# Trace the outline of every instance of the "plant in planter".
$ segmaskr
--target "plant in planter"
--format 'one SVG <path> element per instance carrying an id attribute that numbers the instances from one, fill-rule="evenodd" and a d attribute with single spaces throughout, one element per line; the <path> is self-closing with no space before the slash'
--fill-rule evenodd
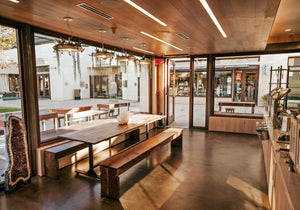
<path id="1" fill-rule="evenodd" d="M 114 53 L 112 52 L 110 52 L 106 50 L 103 48 L 101 49 L 103 50 L 101 50 L 97 48 L 96 49 L 94 54 L 93 52 L 93 56 L 97 58 L 100 58 L 106 60 L 108 58 L 112 59 L 114 57 Z"/>
<path id="2" fill-rule="evenodd" d="M 262 96 L 262 99 L 265 101 L 267 101 L 268 95 L 269 94 L 266 94 Z"/>
<path id="3" fill-rule="evenodd" d="M 141 59 L 137 61 L 139 63 L 137 64 L 145 65 L 149 65 L 151 63 L 151 59 L 148 58 L 144 56 L 143 55 L 142 59 Z"/>
<path id="4" fill-rule="evenodd" d="M 117 55 L 117 58 L 118 62 L 126 62 L 131 61 L 135 62 L 138 60 L 135 58 L 136 57 L 130 54 L 128 56 L 126 52 L 125 55 Z"/>
<path id="5" fill-rule="evenodd" d="M 71 41 L 70 38 L 68 40 L 62 39 L 52 41 L 56 44 L 53 47 L 54 51 L 57 52 L 68 52 L 70 56 L 71 54 L 71 52 L 76 52 L 78 51 L 83 52 L 84 48 L 83 50 L 81 43 Z"/>
<path id="6" fill-rule="evenodd" d="M 101 59 L 105 60 L 109 58 L 110 60 L 110 66 L 112 61 L 112 60 L 114 57 L 114 52 L 110 52 L 106 50 L 103 48 L 101 49 L 103 50 L 101 50 L 97 48 L 96 48 L 95 52 L 92 53 L 91 56 L 95 57 L 96 61 L 100 62 L 100 67 L 101 65 Z"/>

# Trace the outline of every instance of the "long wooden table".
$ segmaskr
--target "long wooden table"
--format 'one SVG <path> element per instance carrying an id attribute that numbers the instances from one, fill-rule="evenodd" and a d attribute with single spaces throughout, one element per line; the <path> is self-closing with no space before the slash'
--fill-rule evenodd
<path id="1" fill-rule="evenodd" d="M 68 128 L 64 130 L 64 134 L 59 135 L 58 137 L 82 142 L 88 143 L 89 147 L 89 168 L 88 172 L 77 171 L 75 172 L 79 173 L 94 177 L 98 177 L 97 176 L 94 170 L 93 149 L 93 145 L 98 143 L 126 133 L 130 133 L 130 138 L 135 140 L 139 140 L 140 133 L 138 129 L 146 125 L 146 130 L 148 134 L 149 128 L 149 124 L 154 122 L 166 118 L 162 115 L 138 114 L 133 116 L 130 123 L 126 125 L 120 125 L 115 118 L 109 118 L 96 120 L 78 124 L 74 125 L 68 126 Z M 75 128 L 78 131 L 74 131 Z M 69 129 L 72 132 L 68 132 Z"/>

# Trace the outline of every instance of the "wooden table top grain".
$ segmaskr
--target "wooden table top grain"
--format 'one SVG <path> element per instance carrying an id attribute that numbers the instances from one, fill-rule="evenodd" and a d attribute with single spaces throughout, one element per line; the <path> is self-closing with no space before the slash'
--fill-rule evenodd
<path id="1" fill-rule="evenodd" d="M 100 120 L 94 120 L 97 121 L 102 121 L 101 123 L 99 122 L 95 123 L 91 123 L 89 127 L 74 132 L 61 135 L 59 137 L 67 139 L 79 141 L 94 144 L 98 143 L 102 141 L 107 140 L 114 137 L 137 129 L 145 125 L 141 123 L 132 123 L 125 125 L 120 125 L 117 121 L 116 119 L 102 119 Z M 89 122 L 93 122 L 95 121 L 91 121 Z M 80 125 L 79 123 L 78 126 Z"/>
<path id="2" fill-rule="evenodd" d="M 95 144 L 122 134 L 130 132 L 148 124 L 165 118 L 165 116 L 161 115 L 142 114 L 138 114 L 133 116 L 130 123 L 125 125 L 120 125 L 116 118 L 109 118 L 96 120 L 69 126 L 65 129 L 63 134 L 59 134 L 58 137 L 73 140 L 80 141 L 92 144 Z M 70 132 L 67 131 L 70 130 Z"/>

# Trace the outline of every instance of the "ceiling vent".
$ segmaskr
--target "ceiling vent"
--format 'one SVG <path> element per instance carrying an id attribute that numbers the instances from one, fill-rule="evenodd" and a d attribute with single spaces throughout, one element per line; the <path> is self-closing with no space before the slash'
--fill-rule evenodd
<path id="1" fill-rule="evenodd" d="M 86 10 L 94 13 L 104 18 L 109 20 L 112 19 L 113 19 L 113 17 L 107 14 L 106 14 L 103 12 L 85 3 L 81 3 L 77 5 L 79 7 Z"/>
<path id="2" fill-rule="evenodd" d="M 177 33 L 176 35 L 180 37 L 185 40 L 189 40 L 190 38 L 184 34 L 182 33 Z"/>

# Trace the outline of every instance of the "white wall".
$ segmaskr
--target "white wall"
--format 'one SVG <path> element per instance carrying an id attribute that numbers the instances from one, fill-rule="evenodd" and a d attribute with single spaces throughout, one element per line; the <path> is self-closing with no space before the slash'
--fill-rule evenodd
<path id="1" fill-rule="evenodd" d="M 275 69 L 281 66 L 282 66 L 283 70 L 288 68 L 288 57 L 296 56 L 300 56 L 300 53 L 290 53 L 288 54 L 282 54 L 262 55 L 261 54 L 260 59 L 259 80 L 259 85 L 258 90 L 259 88 L 258 97 L 258 105 L 262 107 L 265 102 L 261 97 L 269 92 L 269 88 L 270 72 L 271 67 L 275 68 Z M 276 74 L 273 71 L 272 82 L 276 82 L 277 78 Z M 284 74 L 283 82 L 284 81 L 286 80 L 286 74 Z M 265 67 L 267 71 L 265 76 Z"/>
<path id="2" fill-rule="evenodd" d="M 66 52 L 59 54 L 60 58 L 60 70 L 58 67 L 58 63 L 56 53 L 52 50 L 53 43 L 50 44 L 36 45 L 36 56 L 37 64 L 38 65 L 49 65 L 50 69 L 50 75 L 51 97 L 52 100 L 70 100 L 74 99 L 74 89 L 81 89 L 81 98 L 89 98 L 89 85 L 87 89 L 84 84 L 89 84 L 89 75 L 88 70 L 87 72 L 88 67 L 92 66 L 92 61 L 89 55 L 94 51 L 94 47 L 85 47 L 84 53 L 78 52 L 79 60 L 76 53 L 70 55 Z M 74 59 L 76 63 L 76 71 L 74 71 Z M 80 86 L 80 82 L 84 83 L 83 87 Z M 78 60 L 80 65 L 80 70 L 78 67 Z"/>
<path id="3" fill-rule="evenodd" d="M 149 87 L 150 83 L 150 77 L 149 79 L 150 73 L 150 65 L 141 65 L 140 74 L 140 111 L 143 112 L 149 112 L 150 110 L 150 104 L 149 97 L 150 91 Z"/>
<path id="4" fill-rule="evenodd" d="M 130 61 L 126 63 L 119 64 L 121 65 L 122 78 L 122 82 L 124 85 L 124 81 L 127 80 L 127 87 L 122 86 L 124 87 L 122 89 L 123 99 L 127 100 L 138 101 L 138 78 L 139 74 L 138 69 L 138 65 L 131 61 Z"/>

